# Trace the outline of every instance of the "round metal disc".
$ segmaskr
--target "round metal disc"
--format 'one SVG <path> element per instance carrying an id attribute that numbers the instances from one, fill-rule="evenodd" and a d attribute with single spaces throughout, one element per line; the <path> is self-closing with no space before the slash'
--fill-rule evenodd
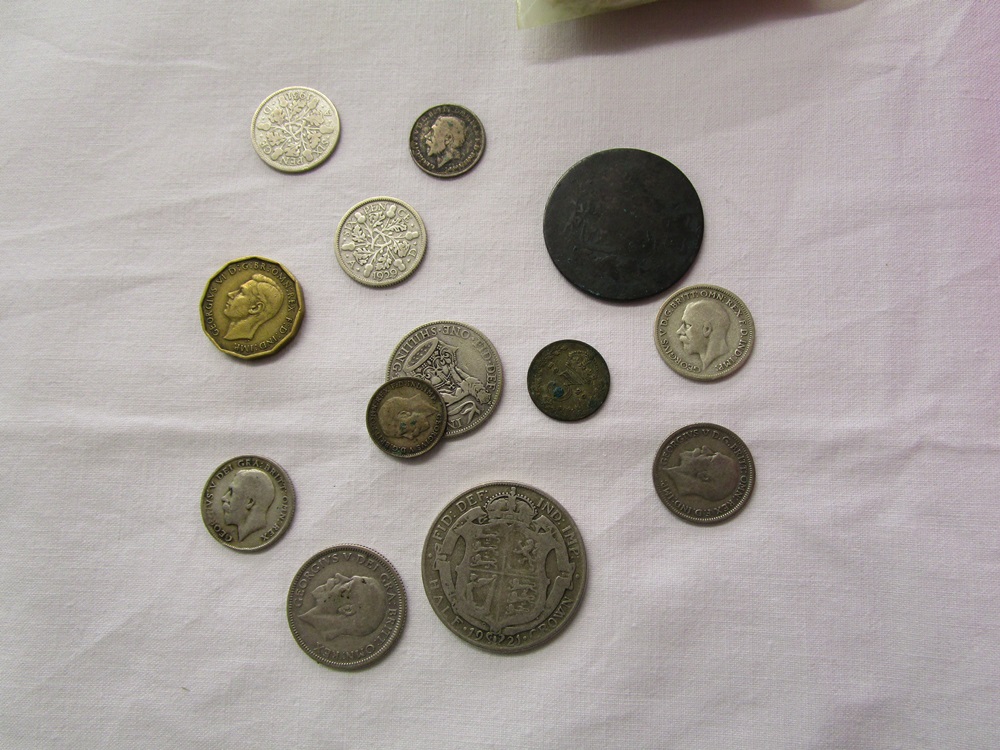
<path id="1" fill-rule="evenodd" d="M 534 404 L 547 416 L 562 421 L 574 421 L 584 419 L 598 410 L 603 404 L 608 394 L 610 385 L 610 374 L 605 360 L 597 350 L 584 342 L 573 340 L 561 340 L 545 346 L 534 358 L 529 367 L 527 378 L 528 392 Z"/>
<path id="2" fill-rule="evenodd" d="M 218 466 L 207 481 L 202 494 L 201 509 L 204 524 L 215 539 L 225 546 L 238 551 L 258 551 L 276 542 L 288 528 L 294 515 L 296 495 L 288 474 L 275 462 L 258 456 L 244 455 L 232 459 Z"/>
<path id="3" fill-rule="evenodd" d="M 273 93 L 259 105 L 252 119 L 251 132 L 253 146 L 259 157 L 269 166 L 281 172 L 296 173 L 310 170 L 324 162 L 332 153 L 339 139 L 340 129 L 339 115 L 333 104 L 324 94 L 309 87 L 288 87 Z"/>
<path id="4" fill-rule="evenodd" d="M 447 426 L 447 410 L 444 402 L 433 385 L 417 378 L 404 377 L 388 381 L 379 387 L 369 401 L 366 416 L 366 424 L 370 437 L 381 450 L 396 457 L 407 458 L 421 455 L 435 447 L 444 434 Z"/>
<path id="5" fill-rule="evenodd" d="M 596 297 L 618 301 L 636 300 L 660 293 L 677 283 L 691 267 L 701 246 L 704 224 L 701 202 L 692 184 L 680 170 L 662 157 L 642 150 L 621 148 L 595 153 L 578 162 L 557 183 L 546 205 L 543 230 L 546 247 L 555 266 L 575 286 Z"/>
<path id="6" fill-rule="evenodd" d="M 377 552 L 362 546 L 346 544 L 328 548 L 314 555 L 302 565 L 289 588 L 286 610 L 289 627 L 298 645 L 314 660 L 329 667 L 346 670 L 364 667 L 384 657 L 399 638 L 406 619 L 406 594 L 401 578 L 390 562 Z"/>
<path id="7" fill-rule="evenodd" d="M 422 559 L 422 574 L 425 591 L 435 613 L 454 634 L 473 645 L 497 653 L 516 653 L 539 646 L 563 632 L 580 605 L 586 581 L 586 556 L 578 528 L 565 508 L 544 492 L 518 482 L 495 482 L 471 488 L 447 505 L 434 522 L 425 541 Z"/>
<path id="8" fill-rule="evenodd" d="M 472 169 L 479 162 L 485 147 L 485 131 L 479 118 L 467 108 L 453 104 L 443 104 L 428 109 L 414 122 L 409 139 L 409 150 L 414 161 L 421 170 L 434 177 L 447 178 L 458 176 Z"/>
<path id="9" fill-rule="evenodd" d="M 710 524 L 727 520 L 739 512 L 749 500 L 755 481 L 755 465 L 749 449 L 737 435 L 726 428 L 710 423 L 699 423 L 686 426 L 670 435 L 663 443 L 657 453 L 653 466 L 653 480 L 657 494 L 667 508 L 683 519 L 698 524 Z"/>
<path id="10" fill-rule="evenodd" d="M 720 287 L 704 284 L 685 288 L 671 295 L 662 306 L 656 318 L 655 341 L 660 355 L 669 367 L 682 376 L 696 381 L 713 381 L 730 375 L 745 364 L 755 342 L 755 325 L 749 310 L 743 301 L 733 293 Z"/>

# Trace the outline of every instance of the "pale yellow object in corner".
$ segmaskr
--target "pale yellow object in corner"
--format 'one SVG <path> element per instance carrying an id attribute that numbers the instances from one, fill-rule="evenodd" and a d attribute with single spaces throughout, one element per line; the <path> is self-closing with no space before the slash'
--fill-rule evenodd
<path id="1" fill-rule="evenodd" d="M 611 10 L 616 10 L 652 2 L 656 0 L 517 0 L 517 23 L 519 28 L 529 28 L 560 21 L 568 20 Z"/>

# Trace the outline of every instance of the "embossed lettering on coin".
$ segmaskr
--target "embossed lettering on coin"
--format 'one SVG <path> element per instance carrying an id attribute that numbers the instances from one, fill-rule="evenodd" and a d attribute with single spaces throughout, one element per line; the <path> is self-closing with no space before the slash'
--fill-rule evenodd
<path id="1" fill-rule="evenodd" d="M 755 479 L 755 467 L 751 453 L 743 441 L 731 431 L 715 424 L 702 423 L 688 426 L 670 435 L 660 447 L 653 464 L 653 481 L 658 495 L 667 508 L 686 520 L 698 523 L 714 523 L 730 518 L 743 508 L 751 495 Z"/>
<path id="2" fill-rule="evenodd" d="M 354 669 L 368 665 L 383 657 L 398 639 L 405 621 L 406 599 L 402 581 L 393 566 L 377 552 L 358 545 L 341 545 L 326 549 L 310 558 L 299 570 L 290 587 L 287 602 L 287 615 L 290 628 L 297 643 L 309 656 L 324 665 L 340 669 Z"/>
<path id="3" fill-rule="evenodd" d="M 733 293 L 717 286 L 698 285 L 685 288 L 671 296 L 660 309 L 656 319 L 655 339 L 660 356 L 676 372 L 692 380 L 715 380 L 731 374 L 745 363 L 752 349 L 755 338 L 754 321 L 746 305 Z"/>
<path id="4" fill-rule="evenodd" d="M 340 266 L 352 279 L 368 286 L 383 287 L 398 283 L 412 274 L 422 259 L 426 248 L 427 234 L 421 218 L 411 206 L 397 199 L 385 197 L 377 197 L 365 200 L 352 207 L 342 219 L 338 227 L 335 243 L 335 255 Z"/>
<path id="5" fill-rule="evenodd" d="M 387 381 L 402 376 L 416 377 L 432 384 L 441 396 L 448 410 L 448 424 L 445 436 L 452 437 L 476 428 L 491 415 L 499 400 L 502 386 L 502 370 L 499 357 L 491 342 L 479 331 L 467 325 L 451 321 L 437 321 L 420 327 L 410 332 L 397 346 L 390 359 L 387 371 Z"/>
<path id="6" fill-rule="evenodd" d="M 419 378 L 405 377 L 391 380 L 380 386 L 370 400 L 367 409 L 366 423 L 369 434 L 378 447 L 391 455 L 405 458 L 423 454 L 435 446 L 444 434 L 447 426 L 447 409 L 436 388 Z"/>
<path id="7" fill-rule="evenodd" d="M 581 600 L 586 578 L 586 558 L 579 532 L 566 510 L 548 495 L 526 485 L 508 482 L 481 485 L 462 494 L 439 514 L 428 534 L 423 550 L 422 573 L 425 591 L 436 614 L 452 632 L 472 644 L 496 652 L 511 653 L 542 645 L 567 627 Z"/>
<path id="8" fill-rule="evenodd" d="M 455 104 L 444 104 L 430 108 L 417 119 L 411 131 L 409 142 L 411 155 L 417 165 L 425 172 L 437 177 L 453 177 L 467 172 L 479 161 L 485 146 L 485 133 L 481 122 L 470 110 Z"/>
<path id="9" fill-rule="evenodd" d="M 275 542 L 290 525 L 295 509 L 295 491 L 286 472 L 274 462 L 257 456 L 240 456 L 222 464 L 214 471 L 206 484 L 202 495 L 201 512 L 206 528 L 222 544 L 238 551 L 252 551 L 261 549 Z"/>
<path id="10" fill-rule="evenodd" d="M 217 272 L 207 284 L 201 303 L 202 326 L 205 333 L 221 351 L 236 357 L 246 359 L 256 358 L 272 354 L 291 340 L 297 332 L 304 312 L 302 290 L 294 276 L 275 261 L 259 257 L 247 257 L 232 261 Z"/>
<path id="11" fill-rule="evenodd" d="M 606 362 L 597 350 L 583 342 L 572 340 L 562 340 L 547 345 L 533 359 L 528 371 L 527 381 L 529 394 L 532 400 L 541 411 L 552 418 L 567 421 L 580 420 L 594 413 L 603 405 L 609 391 L 610 375 Z"/>
<path id="12" fill-rule="evenodd" d="M 339 116 L 332 102 L 320 92 L 306 87 L 290 87 L 279 90 L 263 101 L 254 114 L 251 126 L 252 143 L 259 157 L 271 167 L 284 172 L 302 172 L 317 166 L 330 156 L 336 146 L 340 132 Z"/>

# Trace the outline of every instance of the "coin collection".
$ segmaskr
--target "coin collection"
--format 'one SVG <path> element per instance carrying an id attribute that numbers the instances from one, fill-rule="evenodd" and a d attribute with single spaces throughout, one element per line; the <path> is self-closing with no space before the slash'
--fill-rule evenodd
<path id="1" fill-rule="evenodd" d="M 470 644 L 498 653 L 520 652 L 544 644 L 562 632 L 580 607 L 587 569 L 583 538 L 568 510 L 546 493 L 517 481 L 497 481 L 465 490 L 440 511 L 426 536 L 421 558 L 423 586 L 432 609 L 450 631 Z M 645 298 L 668 290 L 686 274 L 700 251 L 704 222 L 700 198 L 683 171 L 656 154 L 620 147 L 592 154 L 571 167 L 555 186 L 545 207 L 543 242 L 557 270 L 579 290 L 602 299 L 621 301 Z M 387 358 L 386 381 L 374 390 L 364 418 L 374 445 L 397 460 L 426 455 L 445 439 L 477 429 L 495 411 L 504 385 L 500 357 L 490 340 L 475 327 L 456 321 L 434 321 L 407 332 Z M 399 638 L 406 619 L 406 595 L 401 578 L 388 560 L 363 545 L 339 545 L 317 552 L 294 575 L 287 597 L 287 622 L 298 645 L 315 661 L 340 670 L 366 667 L 384 656 Z M 295 336 L 304 312 L 303 291 L 290 271 L 274 260 L 253 256 L 229 261 L 206 284 L 200 308 L 203 331 L 220 351 L 241 359 L 260 358 L 277 352 Z M 698 525 L 726 521 L 744 508 L 754 487 L 755 466 L 748 446 L 726 427 L 702 422 L 678 429 L 661 444 L 653 463 L 653 487 L 664 505 L 680 518 Z M 655 344 L 664 362 L 677 374 L 699 382 L 727 377 L 745 364 L 755 340 L 754 322 L 746 305 L 731 291 L 705 284 L 676 291 L 661 307 L 655 321 Z M 240 552 L 258 551 L 276 542 L 292 523 L 296 496 L 289 476 L 274 460 L 242 455 L 218 466 L 207 480 L 200 503 L 204 525 L 218 542 Z M 360 201 L 345 213 L 337 228 L 333 251 L 340 268 L 355 282 L 378 288 L 405 282 L 423 260 L 428 234 L 417 210 L 400 200 L 383 196 Z M 267 97 L 251 118 L 254 151 L 270 167 L 289 174 L 315 168 L 331 156 L 340 135 L 339 112 L 325 95 L 307 87 L 288 87 Z M 610 390 L 610 370 L 600 352 L 584 342 L 565 339 L 544 346 L 530 363 L 526 385 L 534 406 L 551 418 L 568 422 L 584 420 L 603 406 Z M 419 115 L 408 138 L 414 164 L 434 178 L 454 178 L 477 166 L 486 143 L 481 120 L 464 107 L 444 103 Z"/>

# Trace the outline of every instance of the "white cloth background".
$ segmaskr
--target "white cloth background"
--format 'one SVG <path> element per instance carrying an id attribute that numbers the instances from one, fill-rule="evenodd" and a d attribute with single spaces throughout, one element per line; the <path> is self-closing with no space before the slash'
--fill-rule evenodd
<path id="1" fill-rule="evenodd" d="M 514 0 L 229 3 L 6 2 L 0 10 L 2 331 L 0 414 L 4 480 L 0 577 L 0 744 L 4 747 L 997 748 L 1000 435 L 998 431 L 997 9 L 987 0 L 869 0 L 834 13 L 816 13 L 806 0 L 674 0 L 538 30 L 516 31 Z M 576 291 L 549 262 L 540 231 L 544 202 L 558 177 L 585 154 L 618 145 L 649 149 L 676 163 L 697 187 L 706 212 L 706 241 L 685 283 L 713 283 L 735 291 L 751 307 L 760 337 L 746 367 L 717 384 L 690 383 L 665 367 L 653 344 L 654 317 L 665 296 L 627 305 L 607 304 Z M 421 588 L 420 549 L 435 514 L 463 490 L 490 480 L 520 480 L 550 493 L 574 515 L 587 547 L 590 581 L 578 616 L 556 641 L 521 656 L 495 656 L 462 643 L 434 615 Z M 399 338 L 434 319 L 458 319 L 486 332 L 501 354 L 506 386 L 499 406 L 485 426 L 412 465 L 384 457 L 367 438 L 362 413 Z M 318 666 L 294 644 L 284 616 L 286 589 L 300 564 L 323 547 L 347 542 L 372 546 L 394 562 L 408 588 L 409 621 L 395 650 L 375 667 L 352 675 Z M 252 253 L 283 262 L 303 284 L 307 316 L 297 338 L 281 355 L 249 364 L 221 355 L 201 332 L 197 306 L 207 279 L 228 260 Z M 697 420 L 733 428 L 752 448 L 760 478 L 745 512 L 718 528 L 681 523 L 657 500 L 650 477 L 654 452 L 669 432 Z M 298 512 L 289 533 L 269 551 L 245 556 L 218 545 L 201 525 L 198 495 L 214 466 L 241 453 L 265 455 L 288 469 L 298 493 Z M 426 260 L 412 279 L 386 291 L 358 286 L 334 262 L 331 239 L 341 215 L 358 200 L 382 193 L 405 199 L 421 213 L 430 233 Z M 250 116 L 263 97 L 286 85 L 315 86 L 338 106 L 344 131 L 332 159 L 310 174 L 284 175 L 267 168 L 249 144 Z M 538 413 L 525 391 L 526 370 L 535 351 L 557 338 L 581 338 L 601 350 L 612 370 L 612 392 L 601 412 L 581 424 L 559 424 Z M 417 114 L 442 101 L 468 105 L 487 127 L 487 153 L 472 173 L 451 182 L 428 178 L 409 159 L 406 137 Z"/>

